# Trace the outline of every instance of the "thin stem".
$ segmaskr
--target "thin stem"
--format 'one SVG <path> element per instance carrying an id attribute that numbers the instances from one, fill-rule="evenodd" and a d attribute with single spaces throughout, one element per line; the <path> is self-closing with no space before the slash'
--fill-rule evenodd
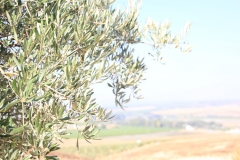
<path id="1" fill-rule="evenodd" d="M 22 118 L 23 126 L 25 124 L 24 119 L 24 105 L 22 100 Z"/>
<path id="2" fill-rule="evenodd" d="M 70 99 L 63 94 L 48 86 L 49 85 L 44 85 L 45 87 L 51 90 L 56 93 L 60 96 L 64 98 L 69 100 Z"/>

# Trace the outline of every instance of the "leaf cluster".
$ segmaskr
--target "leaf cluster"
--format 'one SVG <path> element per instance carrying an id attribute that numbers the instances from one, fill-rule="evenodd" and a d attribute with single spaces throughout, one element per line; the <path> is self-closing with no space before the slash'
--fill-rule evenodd
<path id="1" fill-rule="evenodd" d="M 139 85 L 144 78 L 144 74 L 147 69 L 144 60 L 133 56 L 134 51 L 131 46 L 132 44 L 145 43 L 144 37 L 152 37 L 150 45 L 157 49 L 166 44 L 179 45 L 181 38 L 173 38 L 163 31 L 170 26 L 164 24 L 159 26 L 148 22 L 142 30 L 138 21 L 139 2 L 131 2 L 125 11 L 112 8 L 113 1 L 105 0 L 0 0 L 0 75 L 0 110 L 1 114 L 0 129 L 0 158 L 5 159 L 56 159 L 56 157 L 46 156 L 53 151 L 59 149 L 57 141 L 61 141 L 62 136 L 67 134 L 66 125 L 82 121 L 86 123 L 84 129 L 78 129 L 79 135 L 83 136 L 86 140 L 93 139 L 98 130 L 95 125 L 100 122 L 108 121 L 112 116 L 110 112 L 97 104 L 96 100 L 91 97 L 94 93 L 93 85 L 107 81 L 115 96 L 116 105 L 121 107 L 133 97 L 139 98 Z M 143 34 L 146 29 L 147 35 Z"/>

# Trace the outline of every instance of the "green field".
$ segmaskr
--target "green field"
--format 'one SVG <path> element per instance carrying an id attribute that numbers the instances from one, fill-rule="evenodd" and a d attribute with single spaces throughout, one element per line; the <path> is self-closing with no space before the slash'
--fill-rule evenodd
<path id="1" fill-rule="evenodd" d="M 145 145 L 154 142 L 152 141 L 145 141 L 140 144 L 138 144 L 135 142 L 128 142 L 120 144 L 112 144 L 109 142 L 105 143 L 107 144 L 98 145 L 94 145 L 94 142 L 91 146 L 81 144 L 79 150 L 78 152 L 78 150 L 75 143 L 74 143 L 73 147 L 65 147 L 63 146 L 60 150 L 60 152 L 65 153 L 70 153 L 74 155 L 80 155 L 83 157 L 92 159 L 93 158 L 110 155 L 113 154 L 122 152 L 131 149 Z M 171 129 L 165 128 L 147 127 L 127 126 L 117 126 L 116 128 L 106 129 L 101 129 L 101 130 L 95 138 L 107 137 L 120 136 L 127 135 L 146 134 L 150 133 L 159 132 L 169 131 Z M 68 138 L 73 138 L 71 139 L 77 138 L 78 134 L 76 130 L 70 130 L 69 132 L 73 133 L 72 134 L 64 137 Z M 79 138 L 84 138 L 80 136 Z"/>
<path id="2" fill-rule="evenodd" d="M 78 151 L 77 147 L 62 147 L 60 150 L 60 152 L 65 153 L 76 155 L 81 155 L 81 157 L 92 159 L 96 158 L 97 157 L 105 156 L 122 152 L 135 148 L 146 145 L 154 142 L 152 141 L 148 141 L 140 144 L 134 143 L 115 144 L 106 143 L 105 145 L 98 145 L 84 146 L 86 145 L 80 146 L 79 151 Z"/>
<path id="3" fill-rule="evenodd" d="M 162 128 L 150 127 L 146 127 L 128 126 L 117 126 L 119 127 L 108 129 L 101 129 L 100 131 L 96 136 L 96 138 L 107 137 L 114 136 L 131 135 L 140 134 L 144 134 L 158 132 L 168 131 L 171 129 L 167 128 Z M 68 131 L 72 134 L 64 137 L 66 138 L 77 138 L 78 132 L 77 134 L 77 130 L 70 130 Z"/>

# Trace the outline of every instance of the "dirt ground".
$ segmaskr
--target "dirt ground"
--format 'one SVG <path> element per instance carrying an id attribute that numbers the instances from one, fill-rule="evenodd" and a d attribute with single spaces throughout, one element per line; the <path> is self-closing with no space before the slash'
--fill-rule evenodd
<path id="1" fill-rule="evenodd" d="M 182 132 L 175 133 L 158 133 L 146 135 L 125 136 L 121 136 L 112 138 L 106 138 L 100 141 L 93 142 L 92 145 L 103 145 L 116 143 L 126 143 L 140 139 L 142 142 L 147 141 L 152 141 L 151 143 L 141 146 L 132 149 L 118 154 L 110 155 L 103 157 L 99 157 L 96 159 L 107 160 L 233 160 L 240 160 L 240 152 L 238 153 L 239 159 L 237 159 L 237 150 L 240 149 L 240 134 L 236 135 L 231 134 L 227 134 L 224 132 L 196 132 L 192 133 Z M 86 158 L 83 158 L 79 155 L 75 155 L 64 153 L 64 154 L 58 151 L 53 154 L 57 155 L 62 160 L 90 160 Z M 64 140 L 64 147 L 71 146 L 76 146 L 76 139 Z M 83 144 L 85 140 L 80 140 L 80 143 Z M 84 144 L 88 145 L 87 143 Z"/>

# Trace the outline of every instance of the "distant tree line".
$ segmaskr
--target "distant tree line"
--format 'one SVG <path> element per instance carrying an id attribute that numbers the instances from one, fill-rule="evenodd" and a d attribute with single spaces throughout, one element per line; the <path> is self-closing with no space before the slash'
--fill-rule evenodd
<path id="1" fill-rule="evenodd" d="M 117 122 L 125 125 L 140 126 L 154 127 L 173 128 L 183 128 L 187 125 L 191 125 L 191 126 L 196 128 L 213 129 L 221 129 L 223 128 L 222 124 L 214 122 L 208 122 L 201 120 L 195 120 L 183 121 L 166 119 L 158 117 L 159 118 L 152 118 L 150 119 L 139 116 L 140 117 L 136 117 L 129 119 L 122 120 Z"/>

